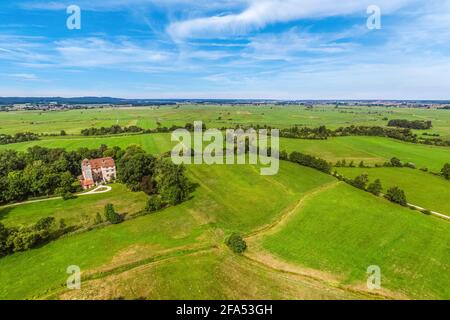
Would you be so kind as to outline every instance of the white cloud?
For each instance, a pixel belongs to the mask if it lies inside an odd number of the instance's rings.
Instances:
[[[21,80],[34,81],[38,80],[38,78],[35,74],[25,73],[17,73],[13,74],[8,74],[8,76],[13,78]]]
[[[197,18],[173,23],[168,27],[168,32],[175,39],[180,39],[201,37],[212,38],[222,36],[229,36],[246,34],[251,31],[260,29],[272,23],[286,22],[306,18],[318,18],[345,15],[358,13],[362,14],[366,14],[366,10],[369,5],[373,4],[373,0],[348,0],[344,1],[328,0],[249,0],[249,4],[247,8],[239,13]],[[389,13],[398,9],[404,5],[416,1],[414,0],[378,0],[377,5],[381,7],[384,14]]]

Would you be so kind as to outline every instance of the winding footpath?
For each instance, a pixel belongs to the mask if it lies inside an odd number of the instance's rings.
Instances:
[[[17,203],[10,204],[3,206],[0,207],[0,210],[6,208],[18,206],[22,205],[27,204],[42,202],[61,199],[63,198],[59,196],[59,197],[44,198],[44,199],[31,200]],[[111,191],[112,187],[111,186],[101,185],[90,191],[83,193],[76,194],[76,196],[82,196],[98,194],[106,193]]]

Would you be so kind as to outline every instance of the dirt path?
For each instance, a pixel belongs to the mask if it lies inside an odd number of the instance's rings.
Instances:
[[[260,242],[261,238],[267,235],[275,233],[284,227],[289,222],[291,217],[309,200],[323,192],[331,189],[344,182],[336,181],[331,183],[321,186],[307,193],[295,204],[285,209],[278,219],[270,224],[245,236],[244,237],[248,245],[248,249],[244,255],[248,259],[254,263],[284,274],[292,275],[311,280],[316,281],[324,285],[336,288],[364,296],[370,299],[408,299],[404,296],[384,289],[376,292],[368,291],[363,285],[351,286],[341,284],[341,279],[336,275],[318,270],[307,268],[282,260],[261,247]]]
[[[54,200],[62,199],[62,197],[52,197],[50,198],[32,200],[16,203],[11,204],[3,206],[0,207],[0,210],[6,208],[18,206],[26,204],[29,204],[42,202]],[[113,187],[107,186],[99,186],[94,189],[90,191],[89,192],[76,194],[76,196],[84,196],[89,195],[106,193],[111,191]],[[98,191],[98,189],[102,189],[105,188],[105,190]]]
[[[293,205],[285,209],[277,219],[269,224],[244,236],[248,239],[262,236],[271,233],[273,233],[280,229],[286,224],[290,217],[296,213],[304,204],[308,200],[325,191],[333,188],[343,182],[336,181],[323,185],[310,191],[303,195],[299,201]]]

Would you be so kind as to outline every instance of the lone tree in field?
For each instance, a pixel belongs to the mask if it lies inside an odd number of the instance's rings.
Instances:
[[[442,169],[441,172],[442,175],[445,179],[450,180],[450,164],[448,163],[446,163]]]
[[[227,239],[226,243],[229,248],[234,252],[240,254],[244,252],[246,250],[247,246],[247,245],[245,241],[240,234],[236,233],[234,233]]]
[[[115,212],[114,207],[112,204],[108,204],[105,206],[104,213],[106,220],[113,224],[117,224],[122,222],[123,220],[122,216]]]
[[[377,196],[379,196],[382,190],[382,188],[381,181],[378,179],[373,182],[367,187],[367,191]]]
[[[389,201],[399,204],[403,206],[407,206],[407,202],[406,197],[404,191],[397,187],[393,187],[388,190],[385,196]]]

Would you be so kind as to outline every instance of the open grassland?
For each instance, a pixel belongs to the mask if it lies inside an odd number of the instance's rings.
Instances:
[[[395,156],[405,162],[412,162],[419,168],[426,167],[435,172],[439,172],[445,163],[450,161],[450,148],[407,143],[391,139],[379,137],[339,137],[326,140],[311,140],[280,138],[280,149],[290,152],[296,151],[317,156],[334,163],[339,160],[354,161],[356,165],[361,161],[371,165],[384,163]],[[139,145],[149,153],[158,154],[169,151],[175,146],[177,142],[171,142],[171,135],[167,133],[160,133],[156,134],[146,134],[99,137],[54,137],[41,140],[0,146],[0,150],[11,149],[21,151],[25,151],[30,147],[37,145],[49,148],[64,148],[68,150],[75,150],[82,147],[97,148],[103,144],[110,147],[117,146],[124,148],[133,144]]]
[[[281,273],[266,267],[254,263],[246,258],[230,253],[228,249],[221,247],[202,252],[191,254],[141,266],[122,273],[109,275],[103,278],[84,283],[81,290],[70,291],[64,290],[50,297],[52,298],[75,299],[113,299],[117,298],[132,299],[144,298],[153,300],[164,299],[283,299],[357,299],[368,298],[363,295],[328,286],[317,281],[285,273]]]
[[[168,254],[175,249],[196,248],[221,243],[226,235],[234,231],[247,233],[276,219],[282,211],[311,189],[333,181],[331,177],[291,163],[283,162],[278,176],[270,177],[260,176],[257,166],[190,166],[188,172],[191,179],[199,184],[192,199],[176,207],[172,207],[153,215],[137,218],[118,225],[110,226],[71,236],[55,241],[41,248],[19,253],[0,259],[0,299],[11,298],[30,298],[39,296],[63,285],[67,276],[65,270],[70,265],[78,265],[88,274],[93,274],[125,265],[131,264],[160,255]]]
[[[36,223],[39,219],[51,216],[58,220],[63,218],[67,226],[78,225],[89,225],[93,224],[96,214],[99,213],[103,215],[104,208],[106,204],[110,203],[114,205],[117,212],[123,214],[127,213],[130,214],[138,212],[144,208],[148,197],[143,192],[134,193],[128,190],[124,185],[118,184],[114,184],[111,191],[107,193],[87,195],[68,200],[57,199],[39,202],[30,203],[16,206],[0,207],[0,222],[8,227],[17,226],[27,226]]]
[[[261,176],[257,165],[187,165],[187,175],[197,186],[192,199],[178,206],[150,215],[64,237],[39,248],[0,258],[0,299],[56,298],[73,299],[110,299],[122,297],[128,299],[348,299],[371,298],[365,285],[367,267],[374,264],[381,267],[383,289],[380,294],[396,298],[432,298],[449,299],[450,222],[401,207],[339,182],[335,178],[283,160],[277,176]],[[429,131],[450,138],[450,111],[373,107],[315,107],[311,110],[300,106],[185,106],[172,107],[112,108],[55,112],[0,112],[0,133],[22,132],[57,133],[61,130],[73,135],[62,137],[46,137],[41,140],[0,146],[0,150],[9,149],[24,151],[33,145],[74,150],[82,147],[97,148],[102,144],[124,148],[135,143],[153,155],[172,150],[173,144],[169,133],[92,137],[76,136],[83,128],[115,125],[155,128],[159,122],[162,126],[180,125],[202,119],[209,128],[257,124],[283,128],[294,125],[338,127],[352,125],[386,125],[387,119],[432,120],[435,127]],[[315,155],[331,162],[343,160],[373,164],[382,163],[394,157],[437,172],[450,160],[450,148],[411,144],[379,137],[342,137],[322,140],[281,139],[281,149]],[[0,222],[8,226],[28,225],[47,215],[65,219],[67,224],[91,225],[97,212],[103,213],[105,203],[113,203],[119,213],[134,213],[144,207],[147,196],[141,193],[132,193],[117,183],[109,193],[85,196],[66,201],[57,199],[0,209]],[[448,181],[421,171],[403,168],[335,168],[349,178],[368,172],[371,181],[380,178],[385,189],[397,185],[406,191],[409,202],[443,213],[450,214]],[[233,255],[222,243],[231,232],[240,232],[246,237],[249,247],[247,256]],[[66,270],[69,265],[79,265],[82,271],[82,291],[65,291]]]
[[[36,145],[48,148],[63,148],[70,151],[79,149],[80,148],[98,148],[103,144],[109,147],[117,146],[125,149],[131,145],[139,145],[146,151],[153,154],[159,154],[171,150],[175,144],[170,141],[171,139],[170,134],[162,133],[152,134],[122,135],[112,136],[90,137],[83,137],[79,136],[75,137],[51,137],[40,140],[0,146],[0,150],[11,149],[19,151],[26,151],[28,148]]]
[[[431,110],[414,108],[358,107],[348,107],[316,106],[312,109],[301,106],[226,106],[184,105],[179,106],[116,108],[90,109],[46,112],[42,111],[26,111],[0,112],[0,133],[12,133],[28,131],[39,133],[59,133],[62,129],[71,134],[79,134],[82,129],[93,127],[107,127],[117,124],[124,126],[136,125],[146,129],[155,128],[159,122],[162,126],[181,125],[190,122],[201,120],[209,127],[217,128],[234,126],[238,124],[251,125],[268,125],[281,128],[289,127],[295,125],[315,127],[323,125],[333,129],[343,126],[355,125],[382,126],[388,124],[386,119],[431,120],[435,126],[426,132],[437,133],[446,138],[450,138],[450,112],[446,110]]]
[[[431,298],[450,299],[450,278],[449,273],[450,253],[450,222],[431,217],[403,208],[341,183],[335,187],[317,194],[306,202],[280,229],[262,238],[262,247],[282,259],[300,266],[334,274],[339,277],[341,282],[357,287],[364,287],[367,276],[366,271],[369,266],[376,265],[381,268],[383,289],[396,292],[412,298],[426,299]]]
[[[450,148],[407,143],[391,139],[378,137],[339,137],[326,140],[314,140],[290,139],[280,138],[280,149],[286,149],[288,152],[297,151],[317,156],[326,160],[334,163],[339,160],[354,161],[356,166],[361,160],[368,164],[382,164],[394,157],[400,158],[403,162],[412,162],[419,168],[425,167],[434,172],[439,172],[445,163],[450,162]]]
[[[380,179],[382,183],[384,192],[391,187],[397,186],[404,190],[406,194],[408,202],[430,210],[436,211],[450,216],[450,181],[444,179],[444,178],[420,171],[407,168],[337,168],[338,172],[348,178],[354,178],[359,175],[365,173],[369,175],[369,180],[373,181],[376,179]]]

